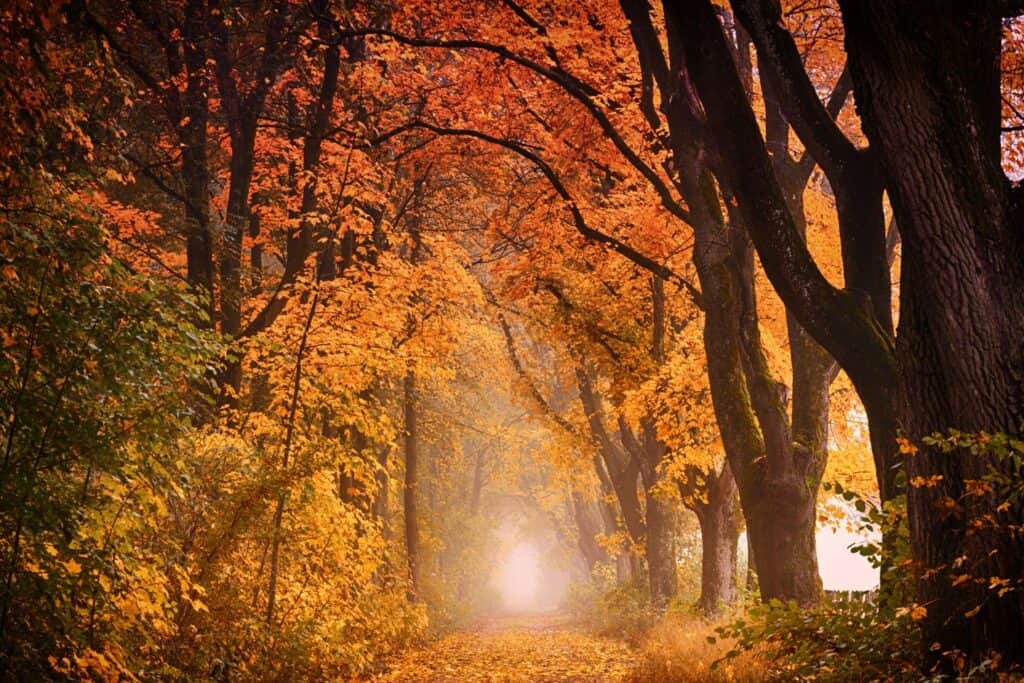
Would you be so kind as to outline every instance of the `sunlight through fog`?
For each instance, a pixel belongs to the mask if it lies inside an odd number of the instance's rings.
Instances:
[[[500,588],[505,607],[514,610],[537,609],[541,571],[538,552],[535,546],[525,541],[514,547],[508,554],[500,571]]]

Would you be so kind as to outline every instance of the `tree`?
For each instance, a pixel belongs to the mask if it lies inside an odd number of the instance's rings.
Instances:
[[[1019,11],[1013,2],[973,7],[942,3],[922,8],[842,2],[849,58],[866,135],[877,149],[903,240],[900,319],[896,350],[906,436],[913,441],[952,428],[973,432],[1020,433],[1022,416],[1020,359],[1024,316],[1018,294],[1022,279],[1019,190],[1008,180],[1001,166],[1000,60],[1003,18]],[[909,499],[914,557],[922,567],[941,571],[922,574],[918,597],[929,606],[923,629],[926,642],[938,642],[978,657],[991,647],[1017,662],[1023,661],[1024,611],[1019,592],[998,597],[980,587],[951,591],[947,567],[966,554],[978,576],[1020,577],[1024,571],[1019,541],[1004,538],[1000,545],[980,553],[963,525],[975,514],[992,514],[997,503],[991,496],[965,502],[966,514],[948,515],[940,510],[942,500],[963,501],[967,485],[990,469],[1006,466],[989,458],[947,454],[926,445],[907,461],[908,477],[943,477],[935,488],[910,488]],[[1020,524],[1020,509],[1005,513],[1004,523]]]
[[[854,298],[827,285],[804,248],[774,176],[753,114],[742,105],[739,81],[718,20],[709,2],[694,2],[686,14],[674,13],[686,46],[687,66],[708,116],[723,165],[769,277],[796,317],[844,365],[868,406],[872,392],[895,390],[904,429],[915,440],[945,428],[1016,433],[1019,428],[1018,385],[1012,359],[1017,357],[1020,319],[1010,293],[1019,281],[1019,241],[1012,226],[1016,203],[1000,163],[999,67],[1001,6],[946,11],[842,4],[854,88],[868,137],[878,154],[904,241],[900,325],[896,348]],[[953,459],[932,450],[910,459],[910,477],[941,477],[942,485],[909,492],[914,557],[926,569],[918,586],[922,598],[933,600],[924,628],[925,638],[977,656],[990,646],[1015,658],[1021,634],[1020,610],[1015,598],[988,598],[977,613],[983,590],[950,591],[948,570],[958,557],[977,557],[977,571],[985,575],[1019,574],[1013,541],[982,558],[969,546],[936,542],[961,528],[965,517],[943,513],[934,502],[963,499],[965,483],[998,464],[984,458]],[[939,98],[957,103],[949,115],[936,115]],[[764,51],[776,57],[780,43],[763,36]],[[960,282],[953,292],[933,290],[935,282]],[[976,354],[942,353],[939,349],[978,349]],[[904,30],[912,22],[925,26],[922,32]],[[995,503],[978,500],[978,510]],[[939,52],[950,62],[932,59]],[[994,280],[979,273],[1000,273]]]

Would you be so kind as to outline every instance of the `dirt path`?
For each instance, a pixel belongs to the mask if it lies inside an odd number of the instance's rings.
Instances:
[[[555,615],[532,615],[489,619],[469,629],[453,633],[420,649],[411,650],[391,662],[387,673],[372,679],[375,683],[538,682],[616,682],[624,680],[635,664],[636,653],[622,641],[595,636],[572,624],[567,617]]]

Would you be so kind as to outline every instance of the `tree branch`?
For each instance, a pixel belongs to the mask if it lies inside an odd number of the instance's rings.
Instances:
[[[402,44],[414,47],[453,49],[474,49],[492,53],[530,70],[558,85],[587,109],[604,133],[628,162],[649,181],[659,196],[664,207],[671,213],[684,221],[688,221],[688,213],[673,196],[671,191],[656,171],[646,164],[621,136],[608,117],[593,99],[599,93],[595,88],[557,67],[549,68],[501,46],[473,39],[427,39],[415,38],[382,28],[347,29],[337,24],[338,39],[371,35],[389,38]]]
[[[544,159],[518,142],[493,136],[473,129],[447,128],[420,121],[415,121],[394,129],[375,139],[372,143],[377,144],[408,131],[417,128],[427,130],[439,136],[467,137],[484,141],[511,151],[533,163],[547,179],[555,191],[566,203],[572,215],[574,224],[578,232],[588,239],[604,245],[660,278],[678,283],[688,292],[694,302],[699,308],[703,308],[701,293],[692,283],[666,266],[637,251],[616,238],[590,227],[578,206],[558,175]]]
[[[844,162],[854,156],[857,150],[841,131],[819,97],[805,69],[795,41],[784,25],[781,6],[778,0],[730,0],[733,10],[753,39],[766,75],[778,96],[780,106],[788,121],[810,154],[831,178],[842,172]]]
[[[843,365],[858,386],[886,386],[895,371],[891,340],[884,334],[862,302],[830,284],[815,263],[795,224],[772,168],[757,121],[744,92],[719,20],[709,0],[689,0],[680,6],[666,2],[667,15],[683,39],[687,69],[696,85],[708,118],[710,132],[721,158],[726,184],[739,198],[739,207],[768,277],[781,298],[803,327]]]
[[[510,361],[517,374],[527,387],[530,395],[533,400],[553,422],[570,435],[578,438],[580,436],[576,428],[557,412],[543,395],[530,377],[519,356],[515,346],[515,342],[509,325],[503,314],[498,313],[497,317],[502,330]]]

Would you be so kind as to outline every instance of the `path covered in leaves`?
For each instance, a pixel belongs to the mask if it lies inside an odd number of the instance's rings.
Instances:
[[[562,615],[530,615],[487,619],[470,629],[453,633],[420,649],[411,650],[391,662],[387,673],[372,680],[376,683],[477,682],[615,682],[624,680],[635,664],[637,654],[624,641],[591,635]]]

